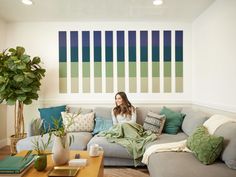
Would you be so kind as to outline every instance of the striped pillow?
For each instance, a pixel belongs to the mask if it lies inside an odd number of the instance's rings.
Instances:
[[[160,115],[153,112],[151,112],[149,111],[145,119],[143,127],[144,127],[144,130],[151,130],[152,132],[157,134],[161,134],[161,133],[163,129],[166,117],[165,115]]]

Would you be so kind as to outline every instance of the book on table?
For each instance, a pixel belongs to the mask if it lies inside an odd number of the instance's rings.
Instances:
[[[20,156],[8,156],[6,157],[2,160],[0,160],[0,176],[4,176],[1,174],[20,174],[32,164],[33,160],[33,155],[29,155],[28,157],[24,159],[24,157]]]

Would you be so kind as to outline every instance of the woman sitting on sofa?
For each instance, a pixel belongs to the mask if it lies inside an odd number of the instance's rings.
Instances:
[[[125,123],[136,123],[136,111],[134,106],[132,106],[132,105],[128,99],[126,94],[124,93],[126,92],[118,92],[115,96],[115,101],[116,107],[112,109],[112,115],[113,125]]]

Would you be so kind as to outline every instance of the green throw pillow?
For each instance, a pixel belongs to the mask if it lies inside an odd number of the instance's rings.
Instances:
[[[203,163],[203,164],[208,165],[214,163],[214,162],[219,156],[223,148],[223,143],[224,139],[225,138],[212,135],[209,134],[207,128],[203,126],[199,126],[196,130],[187,140],[187,147],[193,152],[197,159]]]
[[[166,117],[165,123],[164,126],[163,132],[170,134],[177,134],[179,131],[182,125],[182,124],[185,114],[182,114],[182,113],[171,110],[165,107],[163,107],[160,112],[161,115],[165,115]]]

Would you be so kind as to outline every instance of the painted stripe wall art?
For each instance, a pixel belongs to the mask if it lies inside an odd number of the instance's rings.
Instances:
[[[184,84],[183,80],[184,74],[184,57],[183,42],[184,35],[183,30],[117,30],[119,31],[111,30],[104,31],[100,30],[92,31],[93,30],[81,31],[59,31],[58,35],[59,51],[59,93],[112,93],[118,91],[123,91],[131,93],[180,93],[184,92]]]

